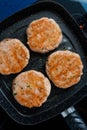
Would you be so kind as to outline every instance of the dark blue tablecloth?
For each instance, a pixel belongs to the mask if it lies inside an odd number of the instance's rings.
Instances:
[[[0,0],[0,21],[4,20],[4,19],[18,11],[29,6],[33,3],[37,1],[38,0]]]

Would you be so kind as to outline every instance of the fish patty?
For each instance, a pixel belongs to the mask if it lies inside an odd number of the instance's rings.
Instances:
[[[29,61],[30,55],[29,51],[23,44],[20,40],[16,39],[7,38],[7,39],[2,40],[0,43],[0,73],[6,75],[7,75],[20,72],[28,63]]]
[[[51,89],[51,85],[49,80],[40,72],[33,70],[28,70],[30,71],[23,72],[20,74],[13,80],[12,89],[14,97],[18,103],[26,107],[30,108],[34,107],[38,107],[42,105],[47,99],[50,93]]]
[[[67,51],[57,51],[51,54],[48,58],[48,59],[46,63],[46,72],[51,81],[53,82],[56,87],[62,88],[66,88],[71,87],[71,86],[76,84],[80,81],[81,77],[81,76],[83,73],[83,65],[80,57],[79,54],[66,50]]]
[[[55,21],[54,19],[45,17],[42,17],[42,18],[35,20],[29,24],[29,25],[27,29],[27,41],[28,39],[27,43],[32,51],[38,52],[41,53],[45,53],[50,51],[53,50],[58,47],[62,40],[62,32],[59,26]]]

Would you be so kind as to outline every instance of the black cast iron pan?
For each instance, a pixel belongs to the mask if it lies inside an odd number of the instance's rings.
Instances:
[[[2,40],[9,37],[12,38],[17,38],[21,40],[25,45],[29,49],[27,45],[26,44],[27,39],[26,36],[26,30],[28,26],[28,24],[34,20],[45,16],[51,18],[53,18],[60,26],[62,30],[63,34],[63,38],[62,42],[58,48],[46,54],[40,54],[30,51],[31,57],[29,65],[25,68],[22,70],[24,71],[28,70],[33,69],[40,71],[47,76],[45,70],[45,63],[48,56],[49,55],[53,52],[57,50],[63,50],[67,49],[78,53],[81,57],[84,66],[83,75],[80,82],[70,88],[64,90],[62,89],[56,88],[52,83],[52,90],[50,95],[48,99],[41,107],[29,109],[24,107],[20,105],[14,100],[11,89],[12,82],[13,80],[18,74],[12,74],[7,76],[3,75],[0,74],[0,104],[1,106],[7,113],[12,119],[21,124],[30,125],[38,124],[39,123],[55,116],[63,111],[72,105],[76,104],[80,100],[87,95],[87,60],[85,56],[85,54],[86,40],[82,32],[77,25],[74,20],[66,10],[61,5],[51,1],[44,1],[35,4],[17,13],[0,23],[0,40]]]

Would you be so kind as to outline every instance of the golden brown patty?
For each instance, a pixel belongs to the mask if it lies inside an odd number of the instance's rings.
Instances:
[[[49,96],[51,88],[51,85],[48,79],[40,72],[34,70],[30,70],[30,71],[23,72],[16,77],[13,82],[12,88],[14,97],[17,101],[20,104],[29,108],[35,107],[39,107],[40,106],[46,101],[48,96]]]
[[[8,38],[9,39],[4,39],[4,40],[0,42],[0,73],[2,74],[9,75],[7,74],[17,73],[21,71],[28,63],[30,56],[28,49],[24,46],[20,40],[16,39],[12,39]]]
[[[53,53],[48,57],[48,61],[46,63],[46,70],[47,74],[52,81],[56,87],[63,88],[67,88],[79,82],[81,78],[82,73],[83,75],[82,69],[83,71],[83,65],[81,59],[79,55],[73,52],[67,51],[58,51]]]
[[[31,50],[36,52],[43,53],[48,52],[58,47],[60,43],[62,40],[62,32],[59,26],[53,19],[45,17],[35,20],[32,22],[31,23],[28,27],[27,30],[27,37],[28,41],[27,43],[31,49]]]

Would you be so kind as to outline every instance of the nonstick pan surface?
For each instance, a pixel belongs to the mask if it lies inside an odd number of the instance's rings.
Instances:
[[[41,54],[30,51],[31,58],[30,59],[30,63],[24,68],[22,72],[33,69],[41,72],[46,76],[47,76],[45,70],[45,64],[48,56],[53,52],[59,50],[69,50],[78,53],[81,57],[84,67],[83,71],[83,75],[79,83],[67,89],[62,89],[56,88],[51,82],[52,88],[52,89],[47,101],[40,107],[39,108],[35,108],[29,109],[22,106],[17,103],[13,97],[11,88],[13,79],[19,74],[12,74],[7,76],[3,75],[0,74],[0,104],[1,106],[7,113],[12,119],[21,124],[30,125],[38,124],[38,123],[46,120],[60,113],[68,107],[75,104],[85,96],[86,96],[87,90],[87,61],[85,55],[84,48],[86,44],[86,42],[85,38],[83,34],[74,20],[66,10],[60,4],[50,1],[43,1],[45,2],[40,2],[33,5],[15,14],[4,21],[0,23],[0,41],[4,39],[5,38],[17,38],[21,40],[28,49],[29,49],[26,43],[27,41],[26,30],[28,26],[28,24],[37,19],[43,17],[53,18],[60,26],[62,30],[63,34],[63,38],[62,42],[56,50],[55,48],[55,50],[45,54]]]

